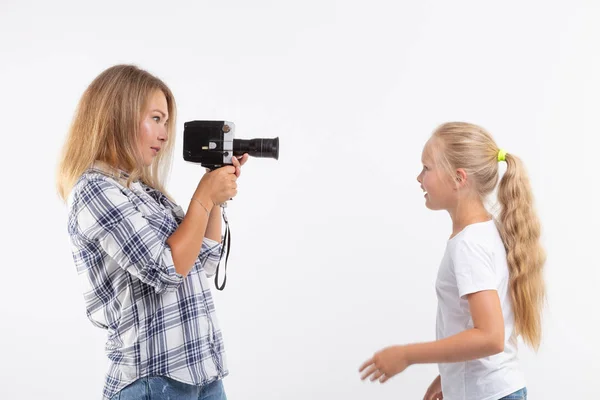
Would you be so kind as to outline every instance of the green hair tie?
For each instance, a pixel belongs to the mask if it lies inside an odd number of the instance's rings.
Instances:
[[[507,153],[505,150],[501,149],[500,149],[498,153],[498,154],[497,158],[499,162],[502,161],[506,161],[506,157]]]

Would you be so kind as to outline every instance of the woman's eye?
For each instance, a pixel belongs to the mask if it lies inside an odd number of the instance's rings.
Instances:
[[[154,116],[153,118],[156,122],[160,122],[160,116]]]

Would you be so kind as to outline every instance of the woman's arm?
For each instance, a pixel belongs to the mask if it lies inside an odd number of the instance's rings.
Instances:
[[[171,250],[174,266],[177,273],[183,276],[187,275],[193,267],[200,252],[207,227],[210,218],[207,212],[213,214],[212,210],[218,208],[213,203],[209,196],[203,196],[199,194],[195,194],[189,205],[188,210],[180,225],[169,237],[166,241]]]
[[[206,228],[205,237],[209,239],[213,240],[218,243],[222,243],[222,211],[220,206],[212,208],[209,219],[208,224]],[[247,161],[249,157],[247,153],[242,156],[234,157],[232,159],[233,164],[236,168],[236,177],[239,178],[241,173],[241,168]],[[235,161],[233,160],[235,157]]]
[[[206,194],[211,191],[203,191],[199,187],[193,196],[187,213],[177,230],[168,238],[167,242],[171,248],[176,271],[185,277],[192,268],[201,251],[204,237],[209,238],[221,244],[221,207],[213,202],[211,197]],[[231,195],[220,200],[224,200],[233,197],[237,192],[237,186],[236,182],[241,173],[241,166],[249,159],[246,153],[242,158],[232,157],[233,167],[227,166],[206,174],[202,180],[212,181],[214,174],[234,174],[229,189],[232,190]]]
[[[221,220],[222,212],[220,206],[214,206],[210,212],[210,216],[208,219],[208,223],[206,228],[205,237],[209,239],[213,240],[218,243],[221,243],[222,239],[222,225]]]

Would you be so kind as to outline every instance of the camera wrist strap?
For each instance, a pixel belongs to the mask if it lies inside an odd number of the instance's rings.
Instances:
[[[225,232],[224,237],[222,243],[221,253],[217,267],[216,271],[215,280],[215,285],[218,290],[222,291],[226,285],[227,275],[226,277],[227,262],[229,257],[230,249],[231,236],[230,231],[229,224],[224,207],[221,207],[222,212],[222,216],[225,223]],[[219,286],[219,270],[221,265],[221,261],[227,247],[227,252],[225,258],[225,263],[223,275],[224,275],[222,286]]]

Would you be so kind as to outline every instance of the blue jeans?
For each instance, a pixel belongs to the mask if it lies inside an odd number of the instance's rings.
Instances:
[[[227,400],[221,379],[203,386],[196,386],[183,383],[166,377],[158,376],[140,378],[113,396],[112,400]]]
[[[500,399],[501,400],[527,400],[527,389],[523,388],[507,396]]]

